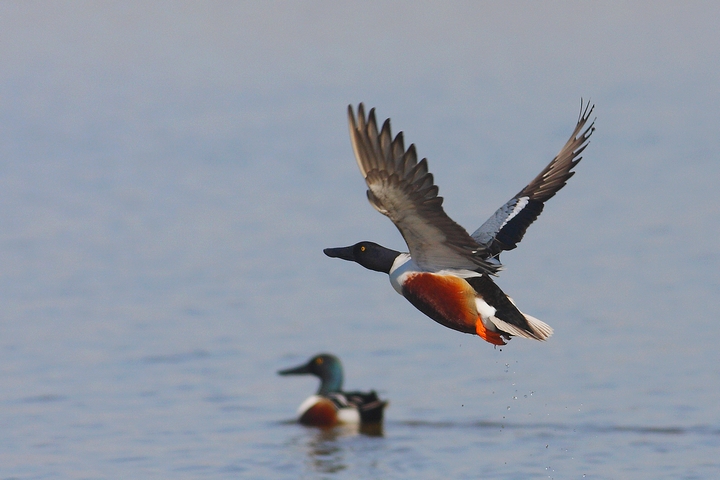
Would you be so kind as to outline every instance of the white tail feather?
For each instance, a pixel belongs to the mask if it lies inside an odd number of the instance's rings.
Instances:
[[[550,337],[553,333],[553,329],[550,326],[538,319],[529,315],[523,313],[523,315],[527,321],[532,331],[531,333],[527,331],[493,316],[491,320],[499,329],[512,335],[521,336],[521,337],[543,341]]]
[[[540,340],[545,340],[551,336],[554,331],[552,327],[540,320],[532,316],[523,313],[524,316],[535,333],[536,333]]]

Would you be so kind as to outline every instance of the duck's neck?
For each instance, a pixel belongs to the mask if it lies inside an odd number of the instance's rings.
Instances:
[[[318,395],[324,395],[341,391],[343,382],[343,376],[342,371],[339,365],[333,365],[331,369],[328,373],[329,374],[321,378],[321,384],[318,391]]]

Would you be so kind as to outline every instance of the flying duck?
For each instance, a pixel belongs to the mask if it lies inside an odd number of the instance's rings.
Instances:
[[[328,248],[323,251],[327,256],[355,262],[368,269],[388,274],[393,288],[427,316],[446,327],[465,333],[476,334],[491,344],[503,346],[512,335],[543,341],[550,337],[554,331],[549,325],[519,310],[512,299],[503,292],[492,279],[502,268],[499,258],[501,252],[514,249],[523,237],[528,227],[542,212],[545,202],[554,196],[575,173],[572,169],[577,165],[594,129],[594,120],[587,125],[595,106],[581,102],[580,114],[573,133],[558,154],[529,184],[502,206],[471,235],[445,213],[426,158],[418,162],[414,144],[405,149],[402,131],[393,138],[388,118],[378,130],[374,108],[366,118],[363,103],[359,105],[356,118],[352,106],[348,106],[350,138],[357,163],[367,185],[367,198],[374,208],[391,219],[405,240],[410,253],[399,252],[368,241],[363,241],[347,247]]]

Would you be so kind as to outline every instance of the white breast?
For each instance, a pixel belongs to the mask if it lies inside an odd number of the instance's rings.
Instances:
[[[408,253],[402,253],[396,258],[389,272],[389,276],[391,284],[398,294],[402,294],[402,287],[408,275],[418,271],[418,267]]]
[[[305,400],[304,400],[298,408],[297,412],[298,416],[301,416],[315,404],[323,398],[317,395],[312,395]]]

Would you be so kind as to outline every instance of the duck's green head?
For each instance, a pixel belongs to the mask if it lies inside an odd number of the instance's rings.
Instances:
[[[317,393],[320,395],[341,391],[343,380],[343,374],[341,362],[336,356],[329,354],[319,354],[310,359],[307,363],[300,366],[279,371],[278,374],[283,375],[296,375],[309,374],[317,376],[321,379],[321,384]]]

